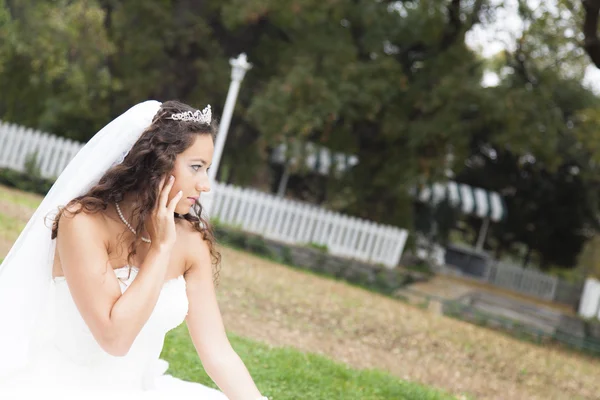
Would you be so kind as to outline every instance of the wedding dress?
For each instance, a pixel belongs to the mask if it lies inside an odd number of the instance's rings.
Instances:
[[[161,108],[161,102],[150,100],[135,105],[107,125],[92,137],[67,165],[24,228],[0,266],[0,400],[17,399],[73,399],[132,400],[175,399],[226,400],[226,396],[221,392],[196,383],[186,382],[165,374],[169,364],[159,358],[166,333],[183,322],[188,310],[185,281],[182,276],[165,283],[153,312],[140,332],[127,355],[120,357],[111,356],[98,345],[77,309],[64,277],[52,279],[52,269],[56,246],[46,219],[71,200],[88,192],[110,168],[122,162],[132,147],[152,123]],[[138,273],[136,268],[122,267],[115,270],[123,292],[127,289]],[[197,112],[203,121],[210,117],[208,111]]]
[[[64,276],[52,279],[49,313],[47,317],[53,319],[53,332],[47,332],[51,344],[43,346],[26,368],[0,380],[0,399],[62,398],[87,399],[167,399],[228,400],[222,392],[197,383],[187,382],[165,374],[169,363],[159,358],[166,333],[184,322],[188,309],[185,279],[181,276],[165,283],[153,312],[135,340],[128,353],[122,357],[111,356],[103,350],[95,340],[76,307]],[[136,277],[138,269],[126,266],[114,270],[123,293]],[[7,325],[0,329],[11,329]]]

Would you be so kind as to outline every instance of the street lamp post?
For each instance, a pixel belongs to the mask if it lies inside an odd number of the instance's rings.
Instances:
[[[228,132],[235,104],[241,83],[247,71],[252,68],[252,64],[248,63],[246,54],[242,53],[235,59],[230,59],[230,65],[232,66],[231,81],[223,112],[220,123],[219,129],[216,140],[212,163],[209,174],[212,183],[215,181],[218,170],[221,157]]]
[[[230,59],[230,65],[232,66],[231,81],[219,127],[216,139],[211,167],[208,173],[211,186],[211,191],[202,195],[202,200],[203,214],[205,218],[210,218],[214,195],[213,192],[216,186],[216,178],[223,150],[239,90],[242,81],[247,71],[252,68],[252,64],[248,63],[246,54],[242,53],[235,59]]]

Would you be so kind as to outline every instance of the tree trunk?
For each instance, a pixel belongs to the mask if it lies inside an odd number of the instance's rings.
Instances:
[[[600,10],[600,0],[582,0],[582,4],[585,11],[584,21],[583,25],[584,43],[583,47],[596,67],[600,68],[600,40],[598,37],[598,22]]]

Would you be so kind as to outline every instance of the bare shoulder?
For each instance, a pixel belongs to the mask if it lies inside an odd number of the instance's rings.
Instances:
[[[79,265],[83,264],[84,256],[93,254],[100,259],[107,258],[108,237],[105,218],[101,212],[92,213],[85,211],[82,205],[77,203],[66,206],[63,211],[58,222],[58,229],[56,241],[57,250],[55,253],[53,269],[53,276],[65,276],[65,268],[73,264],[73,257],[82,252],[81,259],[76,260]]]
[[[81,203],[75,203],[65,207],[58,224],[58,234],[57,241],[62,236],[72,237],[77,236],[93,237],[104,240],[106,237],[106,229],[107,225],[106,220],[102,212],[94,212],[94,213],[86,211]]]
[[[190,272],[200,266],[205,264],[207,257],[210,265],[210,253],[208,241],[204,239],[204,236],[202,232],[198,231],[193,222],[185,220],[183,220],[179,225],[181,226],[177,233],[182,238],[178,239],[182,245],[183,249],[185,249],[186,269],[186,273]]]

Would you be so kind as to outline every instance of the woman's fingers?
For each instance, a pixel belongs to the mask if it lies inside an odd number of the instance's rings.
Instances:
[[[159,201],[159,207],[162,208],[167,207],[169,193],[174,183],[174,176],[170,175],[160,194]]]
[[[174,197],[170,202],[168,206],[169,214],[170,215],[172,215],[175,211],[175,209],[178,203],[181,199],[183,194],[181,190],[174,196]]]
[[[164,186],[165,182],[167,178],[167,175],[166,175],[161,178],[159,183],[157,187],[157,194],[154,206],[154,210],[157,210],[161,200],[161,196],[162,190]]]

